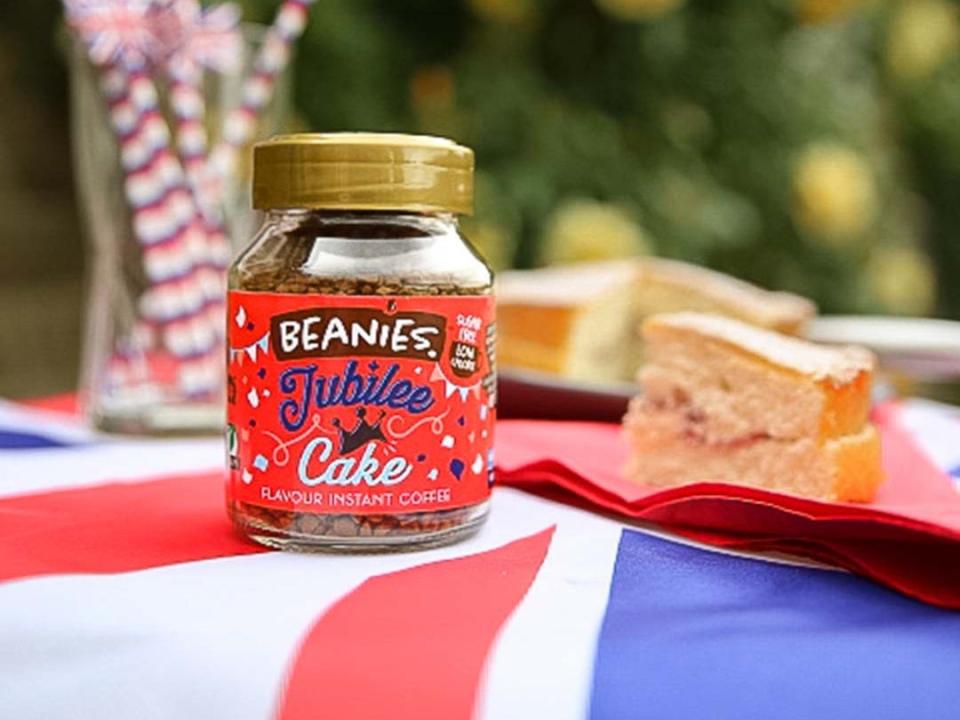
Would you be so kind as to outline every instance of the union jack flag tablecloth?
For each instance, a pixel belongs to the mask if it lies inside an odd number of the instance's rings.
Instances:
[[[918,602],[866,579],[833,569],[721,552],[511,488],[496,488],[491,519],[477,536],[456,546],[417,553],[380,556],[307,556],[266,551],[232,536],[223,511],[222,447],[220,441],[118,439],[92,435],[67,414],[0,403],[0,718],[251,718],[778,718],[948,718],[960,712],[960,614]],[[918,403],[899,408],[925,457],[942,470],[945,484],[960,462],[960,427],[950,410]],[[508,441],[515,426],[504,422],[497,430]]]

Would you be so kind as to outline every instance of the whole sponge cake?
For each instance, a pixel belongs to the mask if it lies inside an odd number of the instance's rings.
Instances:
[[[657,258],[640,258],[500,273],[497,286],[498,360],[501,367],[518,367],[548,372],[579,380],[598,381],[632,380],[643,356],[642,343],[637,330],[642,319],[656,313],[692,310],[727,315],[757,326],[793,334],[799,333],[817,310],[810,301],[789,293],[769,291],[718,272],[681,262]]]
[[[638,483],[663,486],[703,481],[721,481],[837,501],[870,501],[882,479],[878,433],[867,420],[875,358],[866,349],[822,346],[759,329],[730,318],[697,313],[655,315],[643,324],[647,363],[639,375],[644,394],[633,400],[624,421],[631,448],[628,477]]]

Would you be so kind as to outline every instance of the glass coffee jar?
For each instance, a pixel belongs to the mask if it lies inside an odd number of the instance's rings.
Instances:
[[[443,544],[464,537],[479,527],[486,517],[493,478],[493,433],[495,413],[494,309],[491,272],[458,231],[457,215],[473,211],[473,152],[441,138],[391,134],[335,133],[279,136],[254,148],[253,206],[266,212],[264,225],[230,270],[228,305],[227,441],[229,461],[228,510],[238,531],[267,546],[303,550],[382,551]]]

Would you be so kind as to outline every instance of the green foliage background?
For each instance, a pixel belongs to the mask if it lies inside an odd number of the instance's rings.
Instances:
[[[315,130],[361,129],[429,132],[451,136],[475,148],[481,173],[477,225],[492,226],[511,264],[529,266],[539,262],[553,211],[567,199],[579,196],[612,203],[636,220],[656,253],[705,263],[763,283],[812,295],[826,311],[904,311],[923,303],[880,298],[871,288],[870,259],[877,247],[907,249],[908,255],[931,256],[939,267],[940,313],[958,315],[960,295],[950,280],[960,267],[960,251],[954,238],[960,215],[960,61],[951,50],[929,74],[904,87],[886,65],[885,50],[899,3],[835,3],[838,10],[816,24],[806,23],[800,0],[688,0],[642,21],[628,21],[605,6],[658,5],[638,0],[596,4],[593,0],[474,1],[322,0],[315,8],[296,60],[296,98],[303,125]],[[794,190],[799,155],[820,142],[854,151],[871,179],[875,200],[859,231],[840,242],[825,240],[796,222]],[[277,4],[271,0],[244,0],[249,17],[268,21]],[[906,271],[900,285],[926,281]],[[882,265],[884,274],[896,273],[897,262]]]

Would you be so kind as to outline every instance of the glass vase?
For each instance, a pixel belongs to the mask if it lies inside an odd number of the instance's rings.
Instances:
[[[176,122],[173,116],[171,83],[159,73],[144,73],[143,83],[155,93],[155,119],[168,127],[169,143],[142,143],[182,174],[183,180],[168,190],[171,174],[162,170],[155,154],[143,171],[145,204],[137,202],[130,181],[130,135],[121,132],[104,88],[107,78],[103,69],[93,67],[79,43],[73,43],[69,55],[71,94],[71,127],[76,188],[88,246],[86,320],[80,384],[80,405],[91,424],[105,431],[144,434],[196,434],[220,432],[223,426],[225,374],[224,345],[226,268],[233,252],[243,244],[258,221],[249,204],[249,146],[238,149],[232,173],[196,173],[214,180],[218,191],[214,212],[200,213],[201,184],[188,182],[190,167],[178,151]],[[241,103],[243,79],[247,76],[266,29],[251,25],[243,27],[242,60],[234,71],[223,74],[207,72],[200,88],[209,149],[220,142],[225,118]],[[254,138],[265,138],[283,130],[289,111],[289,72],[281,72],[271,99],[258,117]],[[145,241],[167,228],[189,228],[152,244]],[[217,216],[221,232],[210,231],[210,215]],[[212,250],[214,234],[221,240],[216,253]]]

